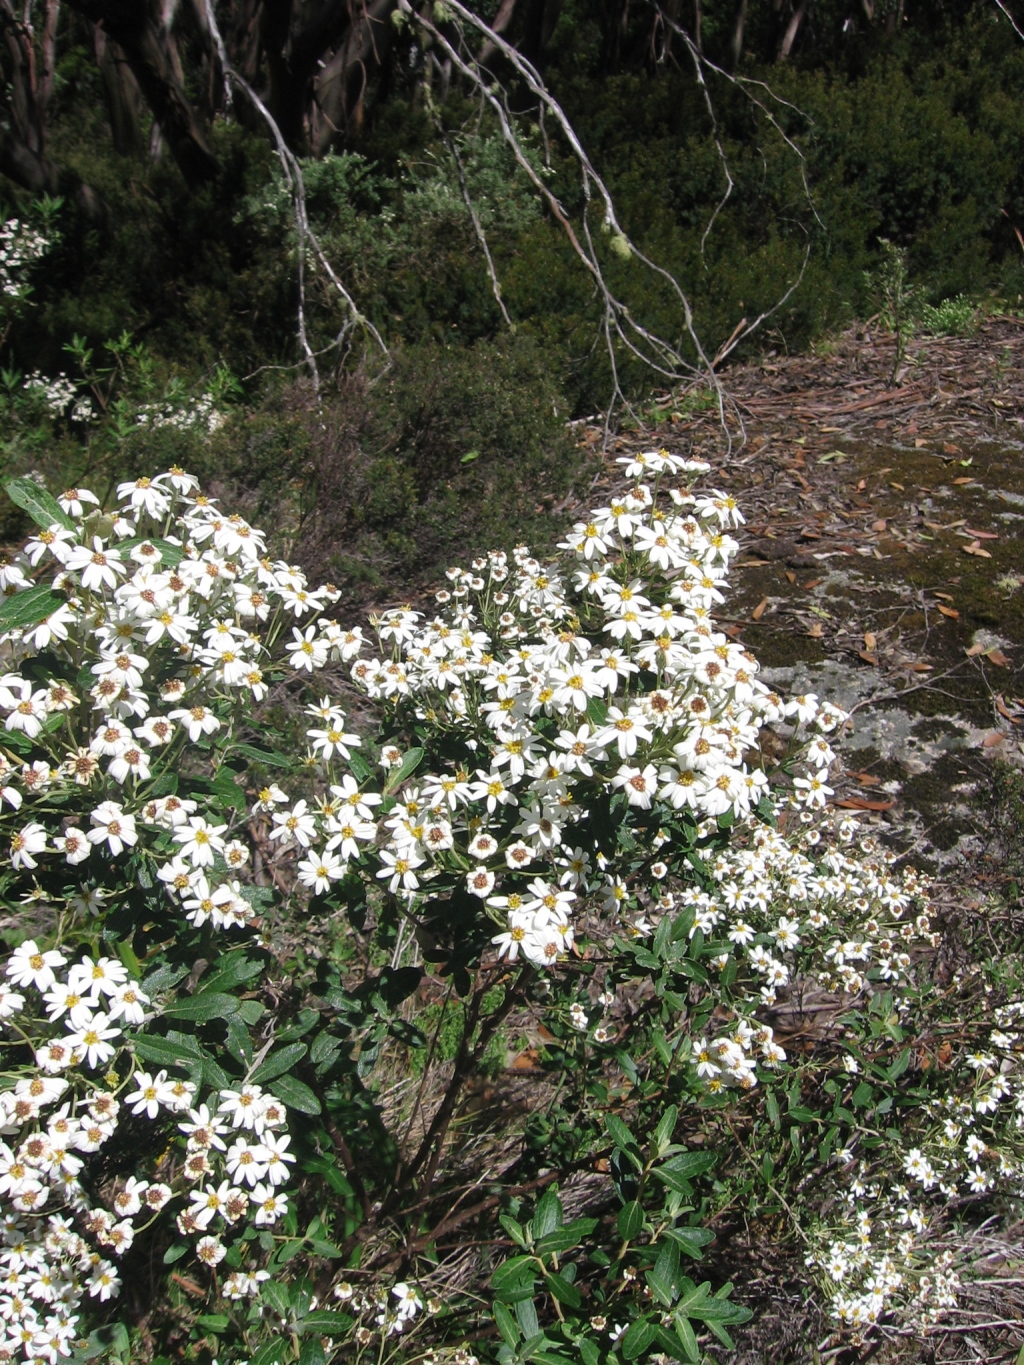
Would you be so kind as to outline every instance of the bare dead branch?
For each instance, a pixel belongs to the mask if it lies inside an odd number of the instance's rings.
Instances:
[[[347,319],[333,345],[340,346],[354,328],[359,327],[370,336],[386,357],[389,353],[385,342],[372,322],[362,314],[330,263],[309,223],[306,205],[304,177],[300,163],[288,146],[275,119],[248,81],[235,70],[230,61],[216,21],[212,0],[204,0],[209,35],[215,47],[225,86],[225,102],[229,103],[231,85],[243,93],[267,124],[273,137],[277,154],[292,200],[297,240],[297,329],[299,344],[311,374],[315,389],[319,395],[319,372],[316,356],[309,341],[305,311],[305,276],[307,243],[330,281],[343,300],[347,310]]]

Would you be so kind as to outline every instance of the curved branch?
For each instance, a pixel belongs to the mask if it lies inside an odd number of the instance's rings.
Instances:
[[[348,319],[336,338],[335,345],[342,344],[353,328],[358,326],[368,333],[386,357],[388,349],[376,327],[361,312],[328,260],[308,220],[304,180],[300,163],[288,146],[276,121],[250,84],[232,66],[216,21],[212,0],[204,0],[208,28],[220,64],[225,93],[225,106],[231,105],[231,86],[242,92],[265,121],[271,132],[281,167],[291,195],[297,238],[297,278],[298,292],[297,325],[299,343],[312,377],[315,389],[319,394],[319,373],[316,356],[309,341],[305,315],[305,277],[307,242],[348,309]]]

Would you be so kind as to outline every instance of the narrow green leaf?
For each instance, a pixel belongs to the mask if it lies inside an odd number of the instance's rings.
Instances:
[[[653,1144],[656,1153],[660,1155],[671,1143],[678,1115],[678,1108],[673,1105],[666,1110],[655,1131]]]
[[[549,1270],[544,1276],[545,1284],[552,1295],[560,1302],[572,1308],[578,1308],[581,1303],[581,1297],[577,1288],[562,1275]]]
[[[424,752],[422,748],[414,747],[407,751],[399,763],[388,772],[383,791],[386,796],[394,791],[418,768],[424,757]]]
[[[0,634],[16,630],[22,630],[42,622],[60,607],[66,604],[66,598],[44,583],[10,595],[0,597]]]
[[[272,1091],[288,1107],[309,1115],[318,1115],[321,1111],[321,1105],[315,1094],[307,1085],[288,1075],[281,1075],[274,1080]]]
[[[164,1007],[163,1013],[167,1017],[202,1022],[206,1022],[212,1019],[228,1017],[237,1011],[239,1002],[235,996],[219,992],[204,992],[199,994],[174,1001]]]
[[[694,1227],[665,1229],[665,1235],[675,1242],[684,1253],[695,1259],[701,1259],[702,1255],[701,1248],[713,1239],[714,1235],[710,1230]]]
[[[285,768],[289,766],[291,760],[281,754],[271,751],[260,749],[245,743],[233,744],[224,757],[228,757],[237,754],[253,762],[258,763],[271,767]]]
[[[61,508],[54,496],[26,475],[7,480],[4,484],[4,488],[11,501],[28,513],[34,522],[44,530],[56,524],[70,531],[75,531],[75,523]]]
[[[635,1200],[626,1204],[620,1211],[618,1215],[617,1224],[620,1235],[625,1241],[631,1241],[637,1237],[643,1227],[644,1221],[644,1211],[640,1203]]]
[[[700,1361],[700,1352],[695,1333],[687,1317],[682,1313],[677,1312],[674,1316],[675,1327],[684,1360],[695,1363]]]
[[[190,1068],[202,1059],[198,1047],[191,1039],[192,1047],[184,1046],[180,1043],[157,1035],[137,1035],[133,1040],[132,1045],[134,1052],[145,1061],[153,1062],[165,1067]]]
[[[264,1084],[290,1070],[296,1061],[305,1056],[307,1048],[304,1042],[296,1042],[280,1048],[270,1054],[251,1074],[249,1078],[253,1083]]]
[[[639,1148],[633,1135],[625,1124],[616,1116],[608,1113],[605,1117],[606,1126],[610,1136],[617,1147],[638,1170],[642,1168],[643,1162]]]
[[[518,1326],[512,1314],[504,1304],[498,1302],[493,1305],[493,1315],[500,1334],[508,1346],[514,1350],[518,1344],[521,1334]]]
[[[535,1259],[531,1256],[521,1255],[509,1259],[496,1268],[491,1277],[490,1283],[495,1290],[502,1291],[514,1285],[518,1286],[525,1281],[535,1278],[537,1268]]]
[[[352,1325],[353,1319],[347,1314],[340,1312],[324,1310],[316,1310],[307,1314],[298,1325],[298,1331],[316,1331],[325,1335],[338,1335],[347,1331]]]
[[[654,1326],[647,1318],[638,1318],[631,1325],[622,1338],[620,1344],[620,1350],[624,1360],[634,1360],[642,1354],[656,1337],[656,1331]]]
[[[556,1191],[548,1190],[540,1200],[535,1211],[531,1224],[532,1235],[536,1239],[543,1237],[562,1225],[564,1218],[562,1206]]]

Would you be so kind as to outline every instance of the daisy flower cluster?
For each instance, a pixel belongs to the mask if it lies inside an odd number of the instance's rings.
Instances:
[[[82,1303],[87,1297],[103,1304],[121,1290],[117,1261],[168,1204],[177,1209],[178,1232],[193,1239],[197,1258],[212,1268],[228,1254],[223,1232],[235,1224],[273,1225],[287,1209],[287,1197],[281,1190],[291,1162],[284,1104],[251,1083],[209,1095],[200,1104],[195,1083],[137,1069],[132,1054],[133,1037],[151,1015],[149,999],[117,959],[84,956],[72,962],[64,952],[26,939],[7,959],[0,989],[0,1015],[4,1028],[32,1045],[33,1062],[9,1072],[14,1084],[0,1092],[0,1204],[4,1220],[0,1259],[0,1359],[59,1360],[81,1335]],[[158,1121],[169,1115],[178,1131],[182,1157],[176,1168],[163,1161],[160,1181],[137,1175],[97,1181],[107,1143],[131,1117]],[[257,1291],[260,1273],[237,1272],[229,1291],[236,1297]]]
[[[929,1210],[919,1205],[905,1183],[854,1177],[845,1195],[846,1217],[842,1222],[816,1237],[817,1245],[807,1258],[807,1266],[818,1273],[827,1295],[832,1316],[843,1326],[860,1334],[888,1318],[918,1331],[942,1319],[956,1304],[961,1283],[954,1250],[941,1244]]]
[[[909,980],[914,946],[931,940],[921,883],[825,810],[840,712],[809,695],[784,701],[759,679],[756,658],[714,625],[742,517],[727,494],[692,491],[706,465],[653,451],[623,462],[628,489],[575,525],[553,564],[543,564],[522,547],[453,569],[429,613],[404,606],[379,612],[365,631],[332,618],[337,589],[311,588],[300,569],[269,557],[262,532],[215,505],[181,469],[123,483],[109,512],[88,489],[21,490],[40,528],[17,555],[0,563],[0,845],[6,852],[4,897],[23,906],[33,937],[9,962],[57,954],[29,1009],[12,1004],[3,1039],[18,1084],[67,1085],[55,1099],[85,1123],[105,1086],[121,1117],[173,1120],[179,1147],[166,1179],[179,1229],[211,1267],[223,1259],[233,1224],[272,1225],[285,1209],[289,1155],[283,1105],[245,1079],[205,1096],[131,1061],[131,1033],[171,1004],[117,962],[108,924],[139,895],[167,941],[221,933],[273,947],[254,914],[253,840],[272,863],[280,916],[335,912],[352,880],[436,940],[453,933],[477,956],[550,971],[592,944],[632,964],[638,946],[671,933],[734,1020],[688,1049],[694,1087],[748,1089],[787,1060],[771,1029],[755,1016],[804,973],[845,997]],[[260,707],[279,686],[306,705],[305,753],[250,799],[222,765],[232,755],[259,759]],[[758,742],[766,724],[791,734],[781,799],[770,789]],[[351,723],[339,699],[346,689],[382,716],[378,742]],[[10,1209],[47,1237],[49,1216],[106,1246],[75,1210],[57,1215]],[[230,1297],[258,1291],[260,1269],[231,1261]],[[105,973],[93,987],[77,967]]]
[[[27,267],[42,258],[53,244],[45,235],[16,218],[11,218],[0,227],[0,292],[8,299],[15,300],[23,298],[26,292],[25,272]]]
[[[334,1297],[344,1305],[345,1309],[363,1320],[354,1333],[356,1345],[367,1346],[379,1335],[386,1337],[399,1335],[408,1329],[425,1309],[428,1318],[440,1311],[441,1305],[436,1300],[424,1297],[416,1285],[403,1281],[394,1284],[389,1291],[387,1287],[379,1285],[364,1289],[355,1287],[349,1281],[342,1281],[334,1286]]]
[[[95,416],[95,409],[91,398],[80,393],[79,387],[62,371],[55,378],[48,378],[38,371],[34,371],[25,381],[24,388],[29,395],[40,400],[50,414],[56,417],[69,416],[70,420],[85,423],[91,422]]]
[[[951,1206],[967,1207],[991,1194],[1019,1200],[1024,1193],[1024,1002],[1011,1001],[960,1027],[978,1037],[979,1045],[962,1049],[936,1065],[931,1058],[920,1074],[936,1093],[917,1107],[912,1120],[886,1132],[886,1143],[859,1163],[848,1149],[843,1151],[842,1216],[817,1232],[817,1245],[807,1263],[821,1274],[835,1318],[849,1328],[865,1329],[888,1317],[914,1329],[937,1322],[956,1304],[964,1270],[954,1240],[943,1235]],[[856,1075],[860,1064],[848,1057],[846,1069]],[[902,1018],[907,1007],[897,1001]]]

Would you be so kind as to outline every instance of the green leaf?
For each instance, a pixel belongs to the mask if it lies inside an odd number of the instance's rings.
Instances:
[[[27,512],[34,522],[44,530],[55,524],[69,531],[75,531],[75,523],[61,508],[54,496],[26,475],[7,480],[3,486],[8,496],[13,503]]]
[[[660,1155],[671,1143],[678,1115],[678,1108],[673,1105],[666,1110],[655,1131],[653,1143],[655,1152]]]
[[[675,1299],[679,1266],[679,1249],[675,1241],[669,1240],[661,1245],[656,1263],[652,1269],[646,1272],[645,1277],[650,1288],[664,1307],[670,1307]]]
[[[422,748],[414,747],[407,751],[397,765],[389,770],[382,793],[387,795],[394,791],[418,768],[424,757],[424,752]]]
[[[489,1282],[496,1291],[501,1292],[520,1287],[525,1283],[532,1283],[536,1275],[537,1267],[536,1260],[531,1256],[523,1255],[510,1258],[495,1269]]]
[[[701,1248],[714,1239],[714,1235],[710,1230],[696,1227],[666,1229],[664,1235],[674,1241],[684,1253],[697,1260],[702,1258]]]
[[[633,1360],[640,1356],[655,1339],[656,1335],[656,1330],[653,1324],[647,1318],[638,1318],[630,1326],[618,1345],[624,1360]]]
[[[253,762],[273,767],[285,768],[290,765],[291,760],[279,753],[263,750],[244,743],[240,743],[231,746],[224,757],[229,757],[237,754]]]
[[[165,1067],[190,1068],[201,1060],[201,1053],[193,1038],[184,1043],[156,1035],[136,1035],[132,1044],[134,1052],[145,1061],[153,1062]]]
[[[581,1297],[578,1289],[560,1274],[549,1270],[544,1276],[545,1284],[553,1296],[560,1302],[574,1308],[580,1307]]]
[[[244,951],[232,951],[222,958],[220,964],[200,980],[197,994],[205,994],[210,991],[226,991],[259,975],[264,969],[264,964],[257,959],[246,958]]]
[[[526,1339],[538,1337],[539,1332],[539,1326],[536,1306],[532,1298],[528,1295],[523,1297],[515,1305],[515,1315]]]
[[[321,1111],[321,1105],[315,1094],[307,1085],[288,1075],[280,1075],[274,1082],[273,1093],[288,1107],[309,1115],[318,1115]]]
[[[617,1224],[620,1235],[625,1241],[631,1241],[637,1237],[644,1225],[644,1211],[639,1201],[633,1200],[625,1205],[618,1214]]]
[[[595,1343],[587,1337],[579,1336],[574,1339],[574,1343],[579,1353],[584,1365],[599,1365],[600,1355],[599,1349]]]
[[[695,1334],[689,1321],[685,1314],[677,1312],[673,1319],[683,1359],[689,1362],[699,1362],[701,1357],[699,1348]]]
[[[6,597],[0,597],[0,634],[37,625],[66,603],[66,597],[53,591],[48,585],[41,584]]]
[[[608,1113],[605,1117],[605,1123],[610,1136],[617,1147],[638,1170],[642,1169],[643,1162],[640,1150],[633,1135],[625,1124],[616,1116]]]
[[[304,1341],[299,1354],[298,1365],[326,1365],[326,1358],[324,1349],[318,1336],[311,1336]]]
[[[555,1191],[549,1189],[539,1201],[531,1223],[531,1232],[535,1239],[543,1237],[562,1225],[564,1217],[562,1205]]]
[[[187,1244],[177,1243],[168,1247],[163,1256],[163,1264],[168,1265],[174,1264],[184,1256],[189,1249]]]
[[[260,1347],[250,1359],[250,1365],[281,1365],[282,1355],[282,1348],[280,1338],[276,1336],[271,1340]]]
[[[473,462],[478,459],[480,455],[480,451],[476,449],[472,449],[462,456],[460,462],[465,465]]]
[[[592,727],[603,726],[606,720],[608,708],[607,703],[599,697],[591,697],[588,702],[585,716]]]
[[[525,1250],[527,1244],[525,1234],[521,1225],[509,1215],[501,1214],[499,1217],[499,1221],[512,1240],[521,1248]]]
[[[325,1335],[338,1335],[348,1331],[352,1325],[353,1319],[347,1314],[340,1312],[324,1310],[316,1310],[307,1314],[298,1325],[298,1331],[316,1331]]]
[[[278,1317],[283,1318],[287,1316],[290,1305],[290,1299],[287,1288],[279,1281],[272,1278],[263,1282],[261,1289],[261,1296]]]
[[[207,1330],[215,1332],[222,1332],[228,1329],[230,1325],[230,1318],[223,1314],[204,1314],[198,1316],[196,1320],[197,1324]]]
[[[514,1350],[518,1344],[521,1334],[518,1326],[512,1314],[504,1304],[496,1302],[493,1307],[493,1315],[500,1334],[508,1346]]]
[[[196,995],[177,1000],[165,1006],[163,1012],[166,1017],[205,1022],[215,1018],[225,1018],[237,1012],[239,1002],[235,996],[218,992],[203,992]]]
[[[291,1068],[296,1061],[305,1056],[307,1049],[304,1042],[296,1042],[280,1048],[270,1054],[251,1074],[249,1078],[254,1083],[262,1084],[280,1076]]]
[[[536,1240],[535,1249],[539,1254],[554,1253],[560,1253],[578,1246],[582,1239],[581,1234],[570,1226],[555,1229],[550,1233]]]

